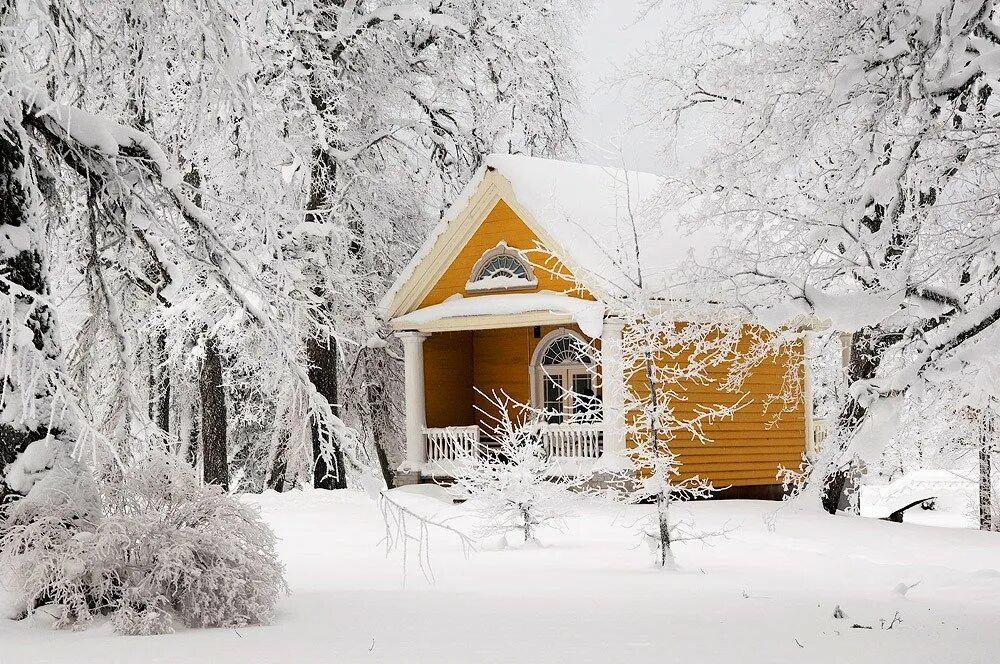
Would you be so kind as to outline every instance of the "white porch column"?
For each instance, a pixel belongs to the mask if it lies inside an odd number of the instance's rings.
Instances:
[[[625,431],[625,391],[623,371],[622,344],[623,321],[616,318],[607,318],[604,322],[601,338],[601,348],[603,399],[603,457],[615,465],[620,465],[626,448]]]
[[[399,470],[413,472],[421,470],[426,462],[426,448],[424,438],[424,431],[426,424],[423,343],[429,334],[413,331],[403,331],[396,334],[402,340],[404,348],[405,394],[406,441],[406,459]]]

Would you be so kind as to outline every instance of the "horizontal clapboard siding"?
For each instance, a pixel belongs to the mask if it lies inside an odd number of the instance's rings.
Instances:
[[[735,405],[741,398],[749,402],[731,418],[705,423],[703,430],[711,442],[706,444],[693,439],[688,433],[680,432],[669,446],[679,456],[681,480],[697,475],[720,487],[769,484],[780,484],[777,475],[779,467],[798,468],[805,448],[805,413],[801,400],[785,413],[777,402],[766,408],[770,396],[780,393],[789,365],[801,370],[801,347],[795,347],[786,355],[763,363],[749,374],[737,393],[723,391],[722,384],[728,376],[729,365],[723,364],[707,372],[711,382],[707,385],[699,383],[679,386],[676,390],[687,400],[675,402],[674,407],[678,416],[693,415],[701,408],[716,404],[723,406]],[[760,330],[747,327],[736,352],[747,351],[753,335],[766,334]],[[631,378],[633,388],[638,395],[644,393],[644,375],[636,372]],[[682,355],[669,360],[675,364],[684,364],[688,360]]]

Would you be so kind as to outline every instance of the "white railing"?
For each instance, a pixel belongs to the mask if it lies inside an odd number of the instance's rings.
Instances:
[[[453,461],[462,459],[468,456],[478,455],[480,451],[480,431],[477,425],[437,428],[428,428],[423,431],[427,447],[427,461],[432,462],[446,460]]]
[[[596,458],[600,456],[600,445],[602,437],[603,426],[598,423],[593,424],[545,424],[542,428],[542,433],[547,453],[551,457],[583,457]]]
[[[577,424],[542,424],[541,433],[548,456],[558,458],[572,457],[595,458],[600,457],[603,426],[599,423]],[[489,444],[481,441],[480,428],[475,425],[438,428],[425,428],[424,433],[428,462],[457,461],[467,457],[480,455]]]

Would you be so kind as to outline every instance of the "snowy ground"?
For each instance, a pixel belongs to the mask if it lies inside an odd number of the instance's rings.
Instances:
[[[412,565],[404,580],[399,557],[387,558],[379,543],[384,533],[377,507],[362,494],[310,492],[252,497],[279,535],[292,594],[283,601],[274,626],[232,630],[191,630],[160,637],[120,637],[102,625],[83,632],[55,632],[37,619],[19,622],[0,620],[0,664],[56,662],[543,662],[660,662],[690,659],[754,662],[995,662],[1000,644],[1000,535],[796,512],[774,503],[743,501],[699,502],[688,509],[705,529],[732,528],[728,537],[708,546],[695,542],[679,548],[680,572],[652,570],[648,549],[638,545],[632,525],[649,508],[638,506],[619,512],[593,507],[567,524],[566,532],[546,532],[544,548],[477,551],[466,560],[455,538],[447,533],[431,533],[432,584]],[[429,496],[406,493],[404,499],[416,509],[441,516],[458,515],[464,510]],[[838,604],[847,618],[832,617]]]

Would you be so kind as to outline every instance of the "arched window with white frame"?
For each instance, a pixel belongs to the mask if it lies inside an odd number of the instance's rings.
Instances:
[[[521,250],[510,247],[502,240],[496,247],[485,252],[475,265],[466,286],[466,291],[517,290],[523,290],[535,288],[538,283],[531,264]]]
[[[601,401],[595,390],[594,377],[596,372],[589,345],[574,331],[565,328],[561,328],[548,333],[537,346],[530,366],[533,406],[543,412],[546,421],[550,423],[593,422],[601,419]]]

